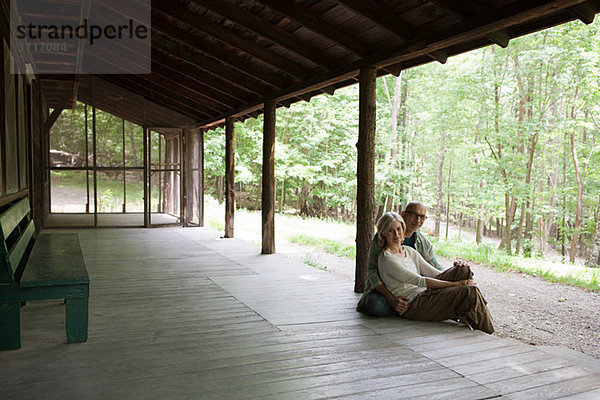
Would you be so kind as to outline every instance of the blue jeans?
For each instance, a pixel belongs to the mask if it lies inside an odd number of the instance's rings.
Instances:
[[[390,316],[397,315],[396,311],[390,306],[385,297],[375,290],[373,290],[368,296],[365,302],[365,311],[368,315],[376,317],[385,317]]]

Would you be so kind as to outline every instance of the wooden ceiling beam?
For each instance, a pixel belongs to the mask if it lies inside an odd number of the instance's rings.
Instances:
[[[392,65],[391,65],[384,67],[385,70],[390,73],[396,77],[398,77],[401,73],[402,69],[400,65],[396,64]]]
[[[320,90],[325,87],[335,85],[340,82],[351,80],[355,80],[359,70],[352,69],[352,70],[341,72],[343,71],[332,72],[318,76],[306,82],[292,86],[258,99],[253,102],[234,110],[203,122],[199,127],[211,127],[216,124],[222,123],[225,118],[229,116],[236,116],[246,114],[257,110],[261,110],[266,101],[275,101],[276,103],[285,104],[287,99],[294,98],[298,98],[305,93],[308,93],[315,90]]]
[[[438,50],[427,54],[430,58],[442,64],[446,63],[448,58],[448,54],[442,50]]]
[[[499,31],[491,32],[485,35],[486,38],[499,46],[503,48],[507,47],[510,41],[510,35],[504,30],[497,30]]]
[[[157,14],[153,19],[153,29],[198,51],[205,54],[209,54],[214,58],[219,60],[227,64],[232,68],[254,77],[267,84],[275,88],[280,88],[292,83],[292,81],[274,73],[263,66],[257,66],[251,62],[242,62],[241,57],[219,46],[201,38],[192,36],[189,32],[170,23],[163,17]]]
[[[322,90],[323,92],[328,94],[329,95],[334,95],[337,89],[334,85],[330,85],[330,86],[323,87]]]
[[[320,35],[361,56],[368,54],[371,50],[369,46],[335,26],[331,24],[319,16],[313,13],[308,9],[292,1],[276,0],[255,0],[259,2],[299,23],[308,29]]]
[[[75,109],[76,104],[77,100],[77,94],[79,86],[79,81],[83,60],[84,46],[84,42],[79,40],[77,43],[76,57],[75,66],[75,72],[76,76],[73,87],[73,95],[71,108]],[[79,26],[83,25],[83,22],[87,20],[89,16],[91,6],[89,1],[85,1],[81,3],[81,8],[79,22]]]
[[[600,2],[596,0],[591,0],[593,1],[588,1],[584,3],[578,4],[570,8],[570,12],[577,18],[581,21],[586,24],[591,24],[594,20],[595,16],[598,11],[600,4]]]
[[[40,81],[53,81],[66,82],[64,81],[74,82],[75,78],[75,74],[42,74],[37,76]]]
[[[163,52],[177,57],[184,60],[229,82],[245,90],[253,92],[258,95],[267,93],[271,90],[264,85],[257,82],[251,76],[239,73],[216,61],[203,55],[193,51],[183,44],[173,42],[158,35],[154,34],[152,38],[153,47],[159,49]]]
[[[431,0],[435,5],[445,10],[461,20],[465,20],[484,12],[484,8],[471,2],[466,4],[464,0]],[[504,29],[484,35],[490,42],[494,43],[503,48],[508,46],[510,40],[510,36]]]
[[[472,1],[458,0],[430,0],[436,7],[440,8],[459,19],[466,19],[470,17],[479,13],[482,8]]]
[[[160,50],[156,49],[153,53],[153,60],[163,65],[176,70],[185,75],[189,78],[217,92],[235,99],[243,103],[255,99],[257,94],[229,82],[216,75],[209,73],[182,59],[174,58]]]
[[[183,74],[167,65],[163,65],[156,61],[153,61],[151,65],[152,73],[165,79],[172,81],[176,84],[193,91],[196,95],[204,98],[211,102],[230,108],[239,106],[242,102],[232,97],[226,95],[215,90],[210,87],[192,79],[188,75]]]
[[[479,15],[471,18],[454,27],[432,33],[430,37],[413,41],[380,51],[364,58],[356,64],[347,67],[351,68],[360,65],[366,65],[376,68],[380,68],[392,64],[400,63],[436,51],[441,50],[480,38],[498,31],[503,31],[514,25],[531,21],[555,14],[561,11],[568,12],[569,7],[583,2],[579,0],[556,0],[547,2],[533,1],[523,1],[515,2],[509,7],[503,6],[492,9],[488,9],[485,15]]]
[[[102,79],[118,86],[142,97],[147,100],[197,120],[201,120],[211,118],[210,114],[200,111],[194,104],[186,104],[186,102],[168,95],[162,90],[151,90],[145,83],[133,78],[133,76],[126,77],[122,75],[115,75],[110,74],[98,76]]]
[[[197,112],[208,116],[217,114],[225,109],[224,107],[215,107],[216,103],[210,104],[210,102],[197,96],[191,91],[185,91],[175,85],[170,85],[170,82],[152,74],[153,75],[137,75],[130,77],[138,84],[146,88],[152,93],[162,93],[162,95],[171,99],[175,102],[186,106],[191,109],[195,109]]]
[[[152,7],[175,20],[183,23],[197,30],[208,34],[230,45],[243,52],[252,56],[266,64],[298,80],[306,79],[314,74],[313,72],[273,52],[251,40],[245,38],[219,24],[213,22],[209,19],[180,6],[171,8],[160,3]]]
[[[140,79],[147,83],[149,89],[154,90],[162,90],[168,97],[178,97],[189,102],[188,105],[194,105],[208,114],[220,113],[230,108],[212,100],[176,81],[153,72],[152,74],[142,75],[135,75],[136,79]]]
[[[340,60],[327,54],[322,50],[300,40],[292,34],[276,26],[269,23],[263,19],[252,14],[243,8],[224,1],[194,0],[194,3],[219,14],[225,18],[238,24],[268,39],[306,59],[318,65],[327,69],[332,69],[341,65]]]
[[[390,9],[374,1],[354,0],[338,0],[339,3],[376,23],[405,40],[413,39],[419,35],[415,27],[401,17],[395,14],[390,12]]]

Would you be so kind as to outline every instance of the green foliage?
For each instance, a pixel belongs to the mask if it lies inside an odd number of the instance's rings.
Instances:
[[[224,222],[221,220],[216,219],[214,218],[210,218],[209,221],[209,226],[214,229],[218,231],[224,231]]]
[[[287,238],[289,242],[306,245],[321,249],[327,252],[341,257],[354,258],[356,257],[356,249],[355,245],[348,245],[336,240],[321,238],[299,234],[301,235],[293,235]]]
[[[529,258],[534,254],[534,244],[532,240],[526,238],[521,241],[521,243],[523,254],[524,257]]]
[[[487,225],[497,219],[505,223],[511,204],[515,204],[514,219],[510,229],[524,241],[520,245],[527,256],[536,252],[531,243],[541,242],[566,248],[573,237],[577,202],[577,187],[570,137],[574,135],[582,182],[583,223],[579,229],[581,242],[590,247],[595,227],[594,214],[599,202],[600,182],[600,21],[587,25],[575,22],[512,40],[506,49],[490,46],[450,58],[446,64],[432,63],[402,71],[399,77],[385,76],[378,78],[376,91],[377,113],[375,183],[375,205],[384,209],[399,208],[412,198],[428,204],[431,216],[436,209],[449,210],[450,219],[480,220]],[[275,152],[276,200],[278,211],[294,211],[305,216],[330,217],[352,221],[356,214],[356,146],[358,134],[358,84],[336,90],[335,96],[322,95],[278,109]],[[236,187],[238,205],[253,209],[260,206],[262,160],[262,116],[236,124]],[[95,115],[100,166],[116,167],[124,165],[139,166],[143,160],[141,128],[98,110]],[[85,144],[91,139],[92,113],[79,103],[74,111],[64,112],[55,125],[50,137],[51,149],[71,152],[82,164],[92,152]],[[225,136],[223,128],[205,133],[204,139],[204,160],[206,191],[222,198],[223,189]],[[159,137],[155,133],[151,139],[152,162],[159,162]]]
[[[95,117],[97,161],[98,166],[109,167],[139,167],[143,166],[143,131],[141,127],[98,109],[96,109]],[[68,152],[74,156],[77,166],[84,167],[86,158],[90,159],[89,164],[91,166],[91,157],[93,153],[93,128],[94,120],[92,107],[85,107],[85,103],[77,102],[76,107],[72,110],[63,111],[52,128],[50,135],[50,149]],[[153,152],[157,154],[158,146],[153,140],[154,145]]]
[[[538,277],[550,282],[564,283],[584,288],[589,290],[600,291],[600,271],[595,271],[592,269],[585,269],[579,272],[563,274],[559,274],[547,268],[531,268],[526,266],[527,264],[523,262],[524,258],[517,256],[508,256],[503,252],[490,246],[485,244],[475,245],[452,240],[444,241],[438,241],[432,240],[436,253],[443,257],[463,259],[491,267],[496,270],[501,271],[515,271]]]
[[[307,265],[320,270],[325,270],[328,268],[325,266],[321,266],[323,265],[319,264],[318,259],[309,254],[306,254],[303,258],[303,262]]]
[[[99,198],[98,211],[101,212],[114,212],[115,210],[116,200],[111,189],[107,189],[103,192],[102,192]]]
[[[436,253],[443,257],[450,258],[460,258],[472,261],[477,263],[489,265],[499,270],[517,270],[518,268],[514,258],[506,255],[505,253],[494,248],[487,244],[474,245],[470,244],[466,245],[462,242],[451,240],[440,241],[432,240]]]
[[[97,178],[97,187],[99,188],[98,207],[98,212],[122,212],[123,192],[123,184],[122,177],[115,178],[104,174],[98,173]],[[86,173],[81,171],[61,170],[54,170],[52,173],[52,185],[54,189],[64,189],[76,192],[83,191],[85,196],[86,185]],[[127,188],[127,211],[143,211],[143,202],[144,192],[143,185],[136,180],[132,180],[128,175]],[[158,204],[158,191],[153,189],[152,196],[152,204]],[[89,182],[91,189],[93,186],[93,175],[89,174]],[[93,190],[89,193],[92,197],[89,201],[93,202]]]

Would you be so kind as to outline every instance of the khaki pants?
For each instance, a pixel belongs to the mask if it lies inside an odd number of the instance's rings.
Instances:
[[[417,296],[410,302],[407,311],[401,316],[410,320],[430,321],[441,321],[454,318],[465,317],[474,329],[478,329],[490,334],[494,332],[491,315],[486,305],[487,304],[480,291],[476,286],[460,286],[440,289],[428,289]],[[437,275],[436,279],[451,281],[470,279],[473,275],[468,266],[455,266]]]

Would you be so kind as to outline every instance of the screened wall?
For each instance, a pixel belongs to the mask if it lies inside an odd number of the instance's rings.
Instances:
[[[49,214],[46,227],[63,227],[67,226],[88,227],[155,226],[160,225],[183,224],[183,190],[184,180],[182,175],[183,129],[145,129],[141,126],[81,102],[71,110],[64,110],[51,129],[48,140],[49,162],[48,168],[49,180]]]

